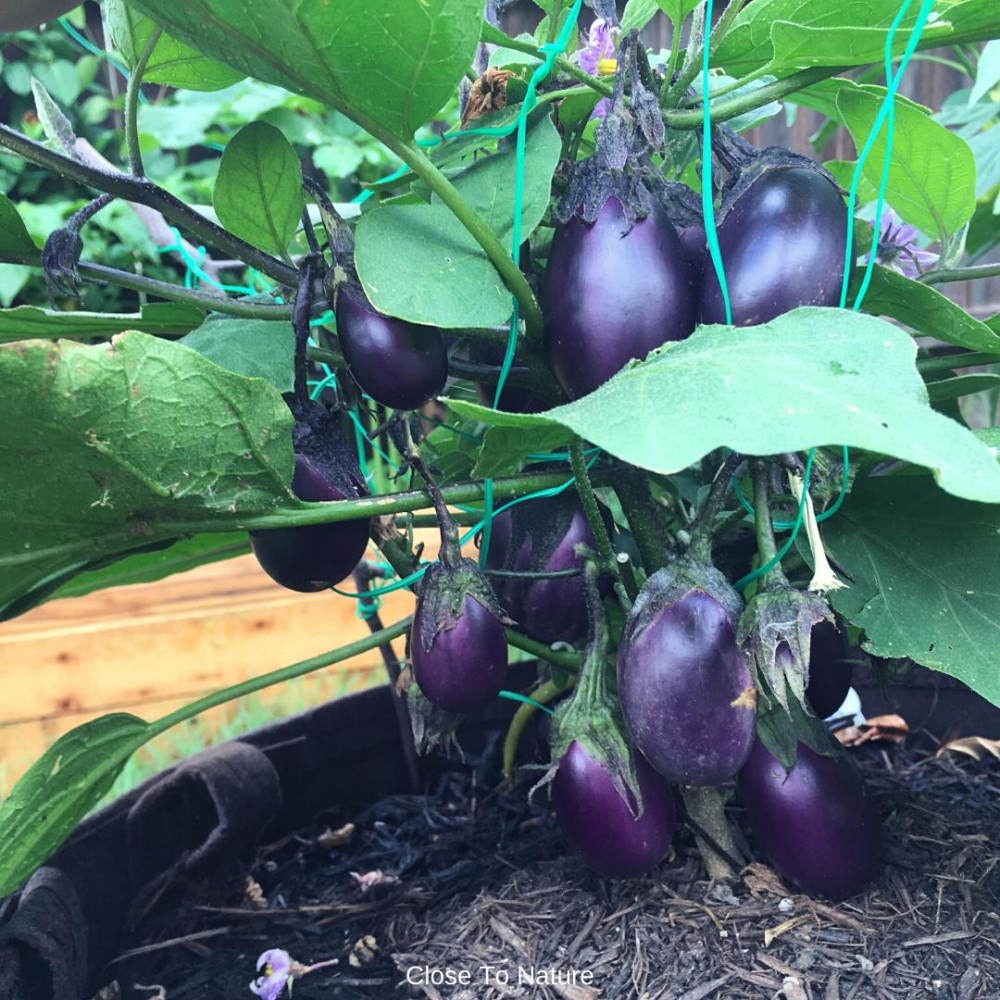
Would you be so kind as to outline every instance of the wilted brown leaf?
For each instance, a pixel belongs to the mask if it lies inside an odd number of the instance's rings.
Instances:
[[[491,67],[471,85],[467,104],[460,123],[460,129],[464,129],[470,124],[490,112],[505,109],[507,101],[506,96],[507,81],[516,74],[511,71]]]
[[[935,755],[940,758],[950,751],[965,754],[977,760],[983,759],[983,754],[987,753],[1000,760],[1000,740],[993,740],[982,737],[974,736],[952,740],[941,746]]]
[[[837,731],[834,735],[842,745],[849,747],[857,746],[875,740],[882,740],[894,743],[901,743],[909,732],[909,727],[905,720],[898,715],[891,714],[874,717],[866,720],[860,726],[849,726]]]

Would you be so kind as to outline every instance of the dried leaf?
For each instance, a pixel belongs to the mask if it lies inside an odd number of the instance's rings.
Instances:
[[[779,876],[773,869],[761,863],[755,862],[747,866],[743,872],[743,880],[752,895],[766,894],[786,897],[788,893]]]
[[[984,752],[1000,760],[1000,741],[977,736],[972,736],[953,740],[941,746],[935,756],[940,758],[950,751],[965,754],[977,760],[983,759]]]
[[[319,846],[325,849],[331,849],[343,846],[350,842],[355,831],[355,827],[353,823],[348,823],[334,831],[329,829],[324,830],[317,838],[317,842]]]
[[[469,124],[491,112],[502,110],[506,107],[507,101],[506,93],[508,80],[517,74],[509,70],[491,67],[472,84],[466,106],[460,124],[460,129],[465,129]]]
[[[780,936],[790,930],[810,920],[810,916],[804,914],[790,918],[774,928],[766,929],[764,933],[764,941],[765,947],[769,947],[772,942]]]
[[[366,935],[357,940],[352,947],[348,960],[350,965],[355,968],[359,968],[363,965],[367,964],[374,959],[379,949],[377,941],[375,937],[371,935]]]
[[[901,743],[910,731],[907,723],[899,715],[889,714],[866,719],[860,726],[849,726],[837,731],[834,735],[843,746],[852,747],[876,740],[881,740],[893,743]]]

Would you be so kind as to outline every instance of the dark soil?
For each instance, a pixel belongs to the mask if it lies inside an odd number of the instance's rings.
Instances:
[[[568,854],[541,792],[529,805],[530,778],[514,792],[497,792],[482,780],[483,767],[450,772],[429,795],[388,797],[355,816],[324,816],[318,825],[260,851],[249,892],[236,906],[188,907],[135,945],[142,953],[116,964],[122,989],[105,995],[157,997],[152,984],[162,984],[163,1000],[253,1000],[248,988],[259,952],[278,946],[303,963],[338,958],[338,965],[295,980],[295,999],[422,997],[477,1000],[505,997],[763,1000],[899,1000],[917,998],[1000,1000],[1000,764],[995,760],[935,759],[931,741],[914,736],[903,747],[870,745],[853,751],[885,816],[885,869],[869,893],[835,905],[793,893],[763,863],[752,864],[729,886],[706,883],[691,831],[681,823],[671,856],[643,881],[615,882],[597,878]],[[421,978],[425,967],[440,974],[468,972],[470,985],[406,985],[406,976]],[[321,835],[349,821],[356,827],[349,843],[336,847]],[[532,970],[562,976],[556,985],[519,984]],[[363,891],[355,874],[377,881],[385,880]]]

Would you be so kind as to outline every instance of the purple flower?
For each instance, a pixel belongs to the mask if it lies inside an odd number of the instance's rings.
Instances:
[[[891,209],[886,209],[882,216],[876,256],[876,262],[914,280],[939,261],[939,255],[921,248],[918,241],[918,230],[911,225],[900,222]]]
[[[589,33],[588,44],[579,50],[577,54],[580,67],[590,75],[598,77],[603,76],[613,76],[617,67],[617,56],[611,27],[605,20],[598,18],[593,22]],[[610,100],[603,97],[595,107],[590,117],[604,119],[610,109]]]
[[[292,959],[288,953],[280,949],[269,949],[260,955],[257,962],[257,972],[262,974],[248,986],[251,991],[263,1000],[276,1000],[292,978]]]

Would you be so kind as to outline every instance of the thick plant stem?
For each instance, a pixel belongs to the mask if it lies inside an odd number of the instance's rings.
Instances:
[[[105,171],[59,153],[0,123],[0,147],[27,161],[66,178],[126,200],[154,208],[173,223],[198,237],[204,243],[225,250],[229,255],[258,270],[283,285],[294,286],[298,276],[295,267],[277,259],[240,239],[214,223],[162,188],[145,178],[136,178],[122,173]],[[85,273],[81,264],[80,273]]]
[[[576,482],[576,487],[583,511],[589,523],[595,539],[602,570],[610,573],[616,578],[620,578],[619,568],[608,531],[599,509],[587,467],[582,440],[577,436],[568,448],[572,469]],[[635,594],[628,596],[634,600]]]
[[[961,352],[938,356],[919,358],[916,363],[918,371],[922,374],[979,366],[992,365],[1000,363],[1000,353],[972,352]]]
[[[740,851],[736,845],[730,825],[725,813],[721,791],[714,787],[682,786],[681,793],[687,813],[692,822],[697,845],[704,861],[711,880],[718,881],[734,876],[740,865]]]
[[[621,469],[616,472],[615,489],[637,545],[646,575],[650,576],[666,564],[669,550],[669,542],[663,522],[662,511],[651,494],[645,474],[637,469]]]
[[[774,535],[770,502],[769,465],[764,459],[755,459],[751,465],[755,514],[755,528],[761,565],[765,565],[773,560],[777,553]],[[762,579],[763,584],[787,582],[779,562]]]
[[[162,34],[162,28],[156,27],[151,34],[129,78],[126,91],[125,118],[126,141],[131,172],[135,177],[144,177],[144,171],[138,137],[137,119],[139,98],[143,76],[150,57]]]
[[[979,279],[1000,276],[1000,263],[973,266],[948,269],[933,270],[926,272],[919,277],[918,281],[929,285]]]
[[[711,548],[716,518],[722,509],[731,485],[731,478],[744,460],[741,455],[734,453],[726,458],[713,481],[707,498],[691,531],[692,538],[691,551],[701,562],[709,562],[711,558]]]

